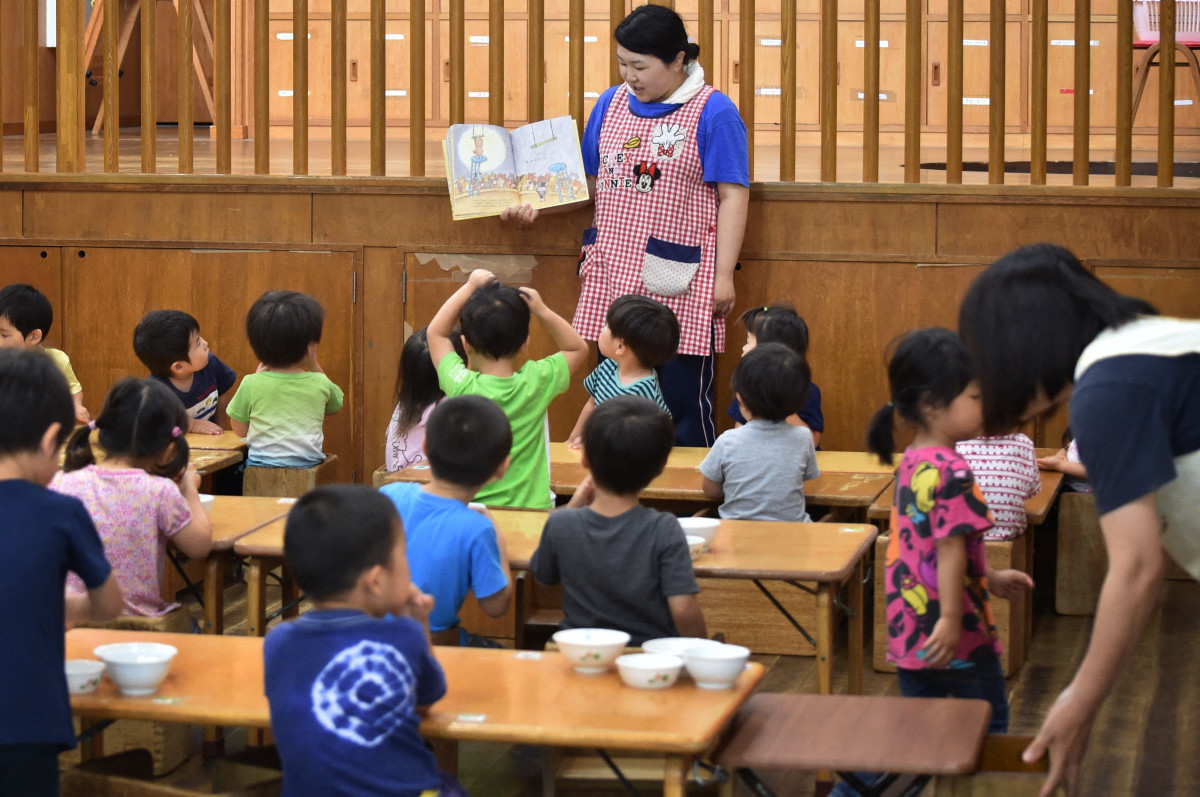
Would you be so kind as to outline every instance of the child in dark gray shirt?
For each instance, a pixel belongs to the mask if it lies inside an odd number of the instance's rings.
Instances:
[[[655,403],[643,397],[625,396],[604,401],[586,420],[582,434],[583,464],[591,474],[580,486],[569,507],[555,511],[549,517],[529,569],[543,585],[563,585],[564,628],[599,627],[625,631],[631,635],[631,645],[639,646],[649,638],[683,636],[706,637],[706,627],[698,599],[699,590],[683,533],[676,517],[639,505],[639,492],[662,472],[675,437],[671,420]]]
[[[721,518],[809,522],[802,482],[819,476],[814,443],[809,428],[789,425],[786,419],[804,405],[810,382],[810,367],[799,354],[779,342],[758,345],[741,359],[733,374],[733,387],[747,424],[723,433],[700,466],[705,494],[711,498],[723,500],[719,511]]]

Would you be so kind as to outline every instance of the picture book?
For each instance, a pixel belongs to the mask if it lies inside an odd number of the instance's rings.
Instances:
[[[570,115],[532,123],[510,131],[502,127],[483,124],[458,124],[451,126],[443,145],[453,218],[457,220],[499,215],[504,208],[519,204],[529,204],[538,209],[553,207],[588,199],[588,191],[576,125]]]

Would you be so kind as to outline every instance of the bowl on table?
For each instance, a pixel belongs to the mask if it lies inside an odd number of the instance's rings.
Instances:
[[[688,673],[699,687],[707,689],[720,689],[731,688],[738,677],[744,669],[750,655],[749,649],[742,646],[726,644],[693,646],[683,651],[682,656]]]
[[[94,649],[94,654],[103,661],[108,675],[124,696],[144,696],[153,694],[165,678],[172,660],[179,651],[171,645],[147,642],[130,642],[103,645]]]
[[[75,659],[65,661],[65,674],[70,694],[86,694],[94,691],[97,687],[105,670],[105,666],[103,662],[91,660]]]
[[[615,661],[620,675],[625,684],[635,688],[655,690],[668,688],[675,683],[683,666],[683,661],[679,656],[660,653],[642,653],[638,654],[627,654],[617,657]]]
[[[679,518],[679,523],[685,535],[701,537],[704,541],[704,550],[708,550],[711,546],[713,540],[717,534],[720,523],[720,518],[688,517],[690,518]]]
[[[713,640],[695,637],[668,637],[648,640],[642,644],[642,648],[645,652],[678,656],[682,658],[685,651],[697,647],[704,647],[720,646],[724,643]]]
[[[606,672],[613,661],[620,655],[631,638],[628,633],[609,629],[586,628],[560,630],[551,637],[562,653],[571,663],[577,672],[585,674],[600,674]]]
[[[706,546],[705,538],[699,536],[687,535],[685,537],[691,559],[694,560],[702,554]]]
[[[200,503],[207,514],[211,514],[212,509],[215,501],[215,496],[210,494],[199,494]]]

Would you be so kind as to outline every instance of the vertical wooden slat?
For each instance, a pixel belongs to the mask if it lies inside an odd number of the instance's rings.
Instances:
[[[57,155],[56,162],[58,172],[80,172],[84,170],[82,95],[83,81],[81,26],[82,4],[70,0],[57,4],[57,46],[56,51],[57,73],[57,108],[56,125]]]
[[[370,11],[370,32],[371,84],[370,88],[371,142],[371,176],[384,176],[386,172],[386,59],[385,51],[386,33],[386,0],[371,0]],[[462,0],[457,0],[459,16],[462,11]],[[452,108],[454,100],[452,95]]]
[[[963,0],[949,0],[948,10],[947,97],[947,135],[946,182],[953,184],[962,183],[962,135],[963,99]]]
[[[309,78],[308,43],[309,28],[307,0],[293,0],[293,40],[292,44],[293,62],[293,175],[308,175]]]
[[[450,116],[451,124],[463,123],[465,118],[465,0],[450,0],[450,62],[449,66]]]
[[[782,87],[780,121],[780,181],[795,181],[796,168],[797,44],[796,0],[783,0],[781,10],[781,83]],[[822,168],[824,171],[824,149],[825,139],[822,135]],[[822,102],[824,102],[825,87],[822,82]],[[822,49],[822,66],[824,62],[825,53]]]
[[[504,8],[504,0],[489,0],[489,116],[489,123],[500,126],[504,124]]]
[[[269,103],[270,85],[269,34],[269,0],[254,0],[254,55],[253,60],[255,65],[254,86],[255,174],[270,174]]]
[[[905,38],[905,53],[905,183],[920,183],[920,162],[921,158],[920,139],[922,123],[921,112],[922,83],[924,66],[922,58],[923,22],[922,15],[924,4],[921,0],[906,0]]]
[[[410,84],[409,88],[410,110],[410,176],[421,176],[425,175],[425,144],[426,60],[425,13],[424,0],[410,0]]]
[[[3,87],[4,80],[0,80],[0,136],[3,135],[4,120]],[[4,37],[7,32],[7,26],[4,21],[0,21],[0,64],[3,64],[3,43]],[[0,146],[0,173],[4,168],[4,163],[2,146]]]
[[[231,0],[215,0],[214,59],[214,89],[216,137],[216,170],[218,174],[231,174],[232,120],[232,35]]]
[[[837,48],[838,0],[821,0],[821,30],[819,95],[821,132],[821,182],[836,182],[837,106]],[[784,86],[785,92],[795,93],[795,81]],[[784,46],[795,48],[794,38],[790,41],[785,40]],[[794,124],[791,133],[794,148]]]
[[[707,82],[712,83],[715,77],[713,70],[714,36],[714,0],[699,0],[698,7],[698,28],[697,32],[700,49],[699,62],[704,71]]]
[[[1159,115],[1157,184],[1160,188],[1173,186],[1174,152],[1174,121],[1175,77],[1176,5],[1175,0],[1162,0],[1160,8],[1159,99]]]
[[[40,84],[38,38],[38,0],[23,0],[23,42],[24,132],[25,172],[38,172],[40,155],[39,148]]]
[[[1075,0],[1074,49],[1074,88],[1073,185],[1087,185],[1089,181],[1090,137],[1090,40],[1091,0]]]
[[[880,5],[879,0],[866,0],[864,8],[864,121],[863,156],[863,181],[870,183],[878,182],[879,142],[879,115]]]
[[[527,66],[527,117],[531,122],[542,119],[544,114],[545,80],[546,75],[545,48],[544,0],[529,0],[529,17],[527,25],[528,34],[529,60]],[[616,62],[615,55],[610,52],[610,64],[615,66]]]
[[[347,135],[347,5],[346,0],[332,0],[331,9],[331,58],[330,65],[331,111],[331,175],[342,176],[347,173],[346,139]]]
[[[1006,21],[1005,16],[1006,0],[990,0],[989,75],[989,165],[988,170],[989,184],[1003,184],[1005,177],[1005,91]]]
[[[609,11],[611,32],[610,39],[610,62],[609,81],[610,85],[616,85],[622,82],[616,55],[617,42],[615,36],[615,30],[625,16],[625,0],[610,0],[610,7]],[[540,4],[543,0],[537,0]]]
[[[157,149],[157,115],[155,90],[156,80],[156,36],[143,34],[140,38],[141,77],[140,97],[141,107],[140,143],[141,147],[141,172],[145,174],[156,173]],[[140,7],[140,25],[142,31],[156,31],[156,3],[143,0]]]
[[[1041,186],[1046,183],[1047,168],[1048,80],[1048,0],[1032,0],[1031,60],[1030,103],[1031,153],[1030,182]]]
[[[583,0],[569,0],[569,75],[568,79],[569,91],[569,110],[577,125],[578,133],[581,139],[584,125],[584,36],[585,32],[584,21],[585,9]]]
[[[739,9],[739,81],[739,109],[747,129],[750,179],[754,180],[755,97],[755,0],[740,0]]]
[[[194,70],[192,58],[193,44],[193,0],[177,0],[178,17],[177,89],[178,103],[178,173],[189,174],[193,172],[193,137],[194,133],[193,118],[193,90]]]
[[[1116,98],[1115,185],[1120,186],[1131,186],[1132,135],[1132,87],[1133,37],[1132,2],[1118,2],[1117,10]]]
[[[119,172],[119,67],[117,59],[118,41],[118,32],[120,27],[119,4],[116,0],[107,0],[103,5],[103,38],[104,42],[103,61],[104,76],[103,83],[104,123],[104,151],[103,160],[105,173]],[[87,69],[88,65],[83,63],[83,69]]]

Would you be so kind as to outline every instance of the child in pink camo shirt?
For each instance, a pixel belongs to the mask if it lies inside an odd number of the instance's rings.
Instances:
[[[998,436],[974,438],[956,443],[956,451],[966,459],[986,499],[993,516],[994,526],[984,533],[984,539],[990,541],[1012,540],[1024,533],[1027,527],[1025,500],[1041,492],[1041,485],[1037,457],[1032,441],[1022,433]]]

